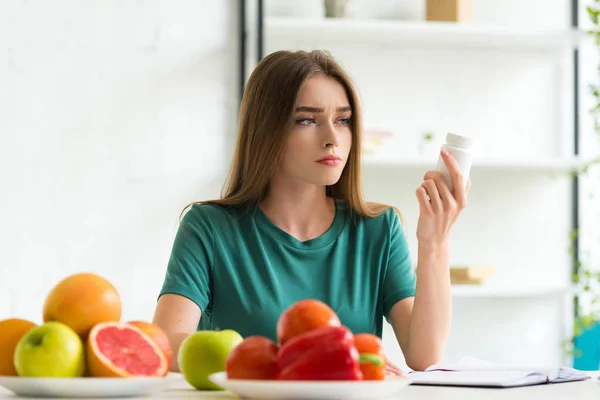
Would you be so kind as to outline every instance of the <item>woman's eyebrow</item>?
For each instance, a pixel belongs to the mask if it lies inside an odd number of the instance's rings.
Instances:
[[[314,107],[304,106],[300,106],[296,108],[295,112],[307,112],[320,113],[324,112],[324,108]],[[343,106],[345,107],[340,107],[336,110],[339,112],[343,112],[350,111],[352,110],[351,106]]]

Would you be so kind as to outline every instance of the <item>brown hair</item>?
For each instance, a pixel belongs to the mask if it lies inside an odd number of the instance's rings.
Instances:
[[[351,127],[352,131],[352,144],[348,160],[339,180],[333,185],[326,187],[327,195],[344,200],[359,215],[370,217],[377,216],[390,207],[382,204],[366,202],[362,195],[360,168],[362,132],[362,116],[358,94],[350,77],[331,55],[323,50],[309,51],[279,51],[269,54],[258,63],[248,80],[241,103],[236,147],[229,175],[221,194],[221,199],[203,202],[229,206],[248,205],[258,205],[265,197],[270,179],[280,162],[293,119],[296,97],[302,84],[315,74],[322,74],[336,80],[344,87],[352,109]]]

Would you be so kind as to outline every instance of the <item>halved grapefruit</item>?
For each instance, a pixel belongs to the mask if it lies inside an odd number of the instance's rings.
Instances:
[[[152,339],[151,337],[135,326],[124,323],[114,322],[106,322],[95,325],[90,332],[86,343],[87,361],[90,375],[94,377],[123,377],[146,376],[165,376],[168,370],[168,362],[163,352]]]
[[[149,335],[154,342],[163,352],[167,361],[167,365],[171,363],[173,354],[172,353],[172,349],[167,335],[158,325],[143,321],[138,320],[126,322],[140,329],[145,333]]]

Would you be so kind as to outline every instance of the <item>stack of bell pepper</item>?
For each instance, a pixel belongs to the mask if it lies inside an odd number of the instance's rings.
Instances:
[[[328,326],[315,329],[295,337],[284,344],[279,350],[277,356],[277,361],[279,372],[277,379],[282,380],[383,380],[385,363],[381,342],[376,336],[368,334],[353,335],[350,330],[342,326]]]
[[[362,380],[362,375],[359,363],[359,354],[355,346],[352,333],[344,327],[328,326],[309,331],[293,338],[286,342],[280,349],[277,355],[277,362],[279,369],[277,379],[284,380]]]

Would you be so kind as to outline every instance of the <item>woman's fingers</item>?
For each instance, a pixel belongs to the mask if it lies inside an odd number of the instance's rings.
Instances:
[[[444,176],[440,172],[436,171],[428,171],[425,175],[424,180],[432,179],[435,183],[441,199],[446,206],[450,205],[454,199],[452,194],[446,182]]]
[[[416,195],[420,206],[421,213],[428,215],[431,215],[433,212],[431,204],[428,197],[426,189],[422,186],[419,186],[416,191]]]
[[[442,209],[442,200],[435,181],[432,179],[428,179],[423,182],[422,187],[424,187],[427,192],[433,211],[438,211]]]
[[[459,166],[455,159],[450,154],[446,152],[442,152],[442,157],[446,165],[452,181],[454,197],[461,209],[466,206],[467,199],[465,183]]]
[[[392,363],[388,360],[387,360],[384,372],[388,375],[399,376],[403,376],[406,374],[401,369]]]

